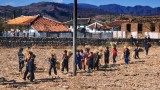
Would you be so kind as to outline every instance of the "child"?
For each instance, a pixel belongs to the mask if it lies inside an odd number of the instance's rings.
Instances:
[[[129,49],[126,47],[124,47],[124,60],[127,65],[129,61],[130,50],[129,52]]]
[[[95,55],[94,60],[95,58],[94,70],[96,67],[98,71],[99,69],[99,65],[100,57],[99,52],[96,52]]]
[[[51,76],[51,72],[52,68],[54,69],[55,79],[57,74],[56,65],[56,55],[52,53],[51,56],[50,55],[48,62],[49,60],[50,65],[49,72],[48,71],[49,76]]]
[[[90,73],[93,68],[93,52],[89,52],[91,53],[88,55],[88,61],[87,59],[88,63],[88,73]]]
[[[85,72],[85,65],[86,67],[85,60],[85,56],[82,49],[81,51],[80,49],[81,61],[81,67]]]
[[[115,64],[116,63],[117,51],[116,47],[114,47],[112,51],[113,57],[113,63]]]
[[[66,68],[68,74],[69,69],[68,66],[68,62],[69,58],[67,54],[67,50],[64,50],[64,53],[62,59],[63,60],[62,65],[62,74],[64,72],[64,68]]]
[[[106,47],[106,50],[104,52],[104,59],[105,65],[109,64],[109,56],[110,54],[109,47]]]
[[[18,53],[19,63],[19,72],[22,72],[22,70],[24,66],[24,59],[23,48],[20,48]]]
[[[80,51],[78,49],[76,56],[76,67],[78,64],[78,66],[81,71],[81,62],[82,56],[80,55]],[[77,71],[77,66],[76,69]]]
[[[138,58],[139,60],[139,49],[140,51],[139,47],[136,47],[134,51],[135,51],[135,53],[134,58],[137,59]]]

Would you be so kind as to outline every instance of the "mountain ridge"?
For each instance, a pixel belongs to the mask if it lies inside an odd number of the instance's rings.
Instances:
[[[67,4],[58,3],[52,2],[39,2],[37,3],[33,3],[29,5],[23,6],[14,7],[12,6],[0,6],[0,16],[3,17],[12,17],[14,13],[17,18],[18,16],[23,15],[35,15],[40,14],[44,16],[45,16],[61,21],[66,21],[71,19],[73,15],[72,16],[73,10],[73,3]],[[160,15],[160,7],[157,7],[153,8],[149,6],[145,6],[137,5],[133,7],[129,6],[125,6],[114,4],[100,5],[98,6],[90,4],[80,3],[78,5],[78,17],[93,17],[98,15],[115,14],[125,14],[134,15],[145,16]]]

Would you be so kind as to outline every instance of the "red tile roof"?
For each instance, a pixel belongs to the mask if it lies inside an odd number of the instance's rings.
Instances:
[[[48,18],[37,15],[35,16],[22,16],[11,20],[7,22],[7,25],[12,25],[23,26],[27,26],[31,25],[35,30],[43,32],[69,32],[68,28],[62,23],[54,20],[48,19]]]
[[[9,25],[13,25],[26,26],[30,25],[30,23],[34,21],[38,16],[38,15],[34,16],[22,16],[8,21],[7,24]]]
[[[69,30],[63,23],[53,20],[43,17],[39,17],[38,19],[33,22],[32,27],[38,31],[45,32],[69,32]]]

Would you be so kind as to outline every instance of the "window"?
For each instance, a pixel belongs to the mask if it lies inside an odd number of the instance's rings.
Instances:
[[[127,24],[127,31],[130,32],[131,32],[131,24]]]
[[[142,33],[142,29],[143,25],[142,24],[138,24],[138,33]]]
[[[151,32],[155,32],[155,24],[153,23],[151,23],[150,29],[151,27]]]

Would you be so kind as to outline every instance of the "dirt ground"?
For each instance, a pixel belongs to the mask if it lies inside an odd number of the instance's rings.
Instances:
[[[62,74],[60,70],[58,70],[58,76],[60,76],[56,79],[52,79],[48,77],[48,72],[49,64],[47,58],[48,55],[46,54],[49,49],[50,48],[32,48],[32,51],[35,53],[36,57],[37,70],[35,73],[35,77],[36,79],[34,83],[29,82],[29,80],[24,81],[23,79],[23,75],[25,68],[23,69],[23,73],[19,73],[18,70],[18,58],[17,56],[18,48],[11,48],[9,49],[5,48],[1,48],[0,51],[0,90],[53,90],[120,90],[131,90],[135,89],[142,90],[160,90],[160,62],[159,64],[160,58],[160,47],[151,47],[150,51],[148,56],[145,55],[145,52],[140,52],[140,59],[133,59],[131,53],[131,59],[130,64],[126,65],[121,57],[122,53],[122,49],[118,47],[118,53],[117,64],[115,65],[112,64],[112,57],[110,57],[110,66],[107,70],[106,73],[104,68],[102,68],[98,71],[93,71],[93,73],[87,74],[89,73],[77,71],[77,76],[72,76],[72,56],[69,63],[70,73],[68,74]],[[62,62],[61,58],[64,49],[56,49],[57,56],[59,61]],[[52,70],[52,75],[54,75],[53,72]],[[133,49],[130,50],[133,52]]]

